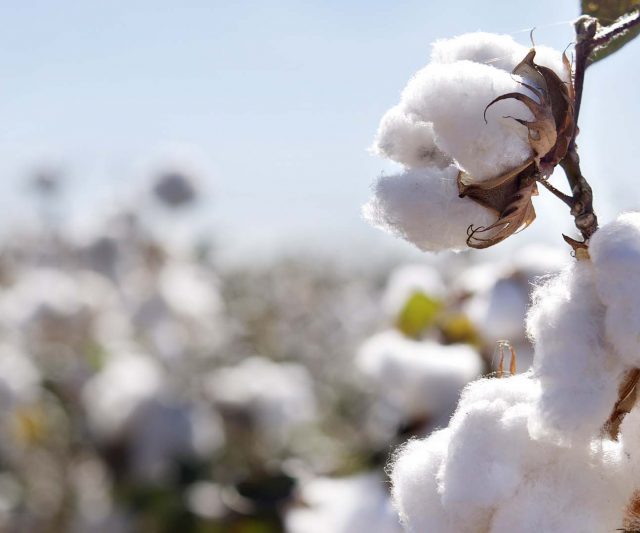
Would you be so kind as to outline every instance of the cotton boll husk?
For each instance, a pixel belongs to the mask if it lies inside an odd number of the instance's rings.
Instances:
[[[613,343],[620,358],[631,366],[640,366],[640,213],[627,213],[622,215],[615,221],[600,228],[591,239],[589,249],[595,271],[595,281],[599,296],[606,307],[605,326],[608,339]]]
[[[458,528],[452,516],[448,515],[442,504],[439,484],[437,479],[438,473],[446,456],[451,432],[448,428],[432,433],[428,438],[421,440],[410,440],[396,452],[391,468],[392,494],[395,507],[406,530],[412,533],[421,533],[429,531],[441,533],[466,533]],[[478,531],[475,529],[467,529],[468,533]]]
[[[371,150],[378,155],[389,158],[410,168],[416,168],[433,165],[443,168],[451,164],[451,158],[442,152],[435,144],[433,128],[430,123],[417,121],[408,116],[400,105],[390,109],[382,118]]]
[[[400,533],[402,529],[391,504],[385,481],[377,472],[360,474],[346,478],[316,478],[303,485],[300,496],[303,506],[293,508],[287,512],[285,519],[285,529],[287,533],[349,533],[356,532],[379,533]]]
[[[452,166],[443,170],[433,167],[410,170],[398,175],[383,176],[378,179],[374,188],[374,195],[363,208],[363,216],[372,225],[415,244],[422,251],[439,251],[447,249],[460,250],[467,248],[467,231],[469,227],[489,226],[497,220],[497,214],[467,198],[459,198],[457,181],[458,169]]]
[[[378,389],[378,396],[396,409],[406,418],[429,416],[435,416],[445,423],[454,408],[460,391],[465,384],[479,375],[482,369],[482,359],[474,349],[467,345],[452,345],[444,346],[431,341],[413,341],[394,330],[377,334],[368,340],[361,348],[356,359],[356,364]]]
[[[486,109],[486,123],[484,116],[485,108],[497,97],[511,92],[528,93],[514,75],[494,67],[468,61],[459,61],[451,64],[430,64],[419,71],[403,91],[401,101],[409,115],[426,122],[432,122],[436,137],[436,144],[444,152],[450,155],[471,177],[472,181],[479,182],[496,177],[519,166],[532,157],[533,152],[528,139],[528,129],[509,116],[532,121],[533,116],[523,104],[513,99],[502,100]]]
[[[604,324],[605,308],[596,294],[592,264],[587,261],[581,261],[573,264],[560,275],[550,280],[535,291],[532,305],[527,318],[527,330],[535,345],[534,373],[542,384],[542,393],[536,404],[536,415],[532,420],[532,426],[537,434],[556,434],[556,438],[567,442],[573,439],[583,440],[598,435],[617,398],[619,386],[625,367],[613,353],[604,336]]]
[[[383,297],[383,308],[387,316],[392,317],[397,317],[399,313],[403,310],[408,301],[417,293],[423,294],[430,298],[436,299],[440,299],[444,298],[446,292],[442,278],[436,267],[423,264],[408,264],[400,267],[394,270],[390,276]]]
[[[514,41],[511,36],[482,32],[474,32],[447,39],[441,39],[432,44],[431,61],[435,63],[453,63],[459,61],[466,60],[489,65],[511,72],[516,65],[524,58],[528,51],[526,47]]]

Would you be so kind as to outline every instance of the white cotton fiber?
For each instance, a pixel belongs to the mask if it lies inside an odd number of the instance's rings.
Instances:
[[[441,345],[432,341],[415,341],[394,330],[377,334],[370,338],[359,351],[356,360],[356,365],[379,390],[378,396],[407,418],[429,415],[432,416],[445,415],[445,421],[455,408],[459,393],[463,386],[480,374],[483,364],[480,355],[469,345]]]
[[[451,63],[464,60],[490,65],[510,72],[524,58],[528,51],[527,47],[515,42],[511,36],[481,32],[463,34],[453,38],[437,40],[432,46],[431,61],[435,63]]]
[[[457,528],[451,516],[447,514],[442,505],[437,479],[437,475],[445,458],[449,444],[450,430],[445,429],[433,433],[427,439],[410,441],[397,451],[391,470],[392,492],[394,504],[407,531],[413,533],[433,532],[444,533],[466,533]]]
[[[443,168],[451,164],[451,158],[445,154],[436,146],[432,124],[415,120],[407,115],[399,104],[391,109],[382,117],[372,148],[372,152],[402,164],[409,168],[413,168],[433,165]]]
[[[287,533],[353,533],[357,532],[378,533],[400,533],[402,529],[398,518],[391,505],[386,482],[378,472],[369,472],[343,478],[331,478],[321,477],[313,479],[302,485],[300,493],[300,505],[290,508],[285,515],[285,529]]]
[[[541,382],[542,392],[536,407],[537,416],[533,420],[533,425],[542,433],[556,433],[561,440],[582,439],[599,434],[601,427],[608,417],[617,397],[618,389],[625,367],[612,353],[605,339],[604,324],[605,309],[597,295],[593,282],[593,267],[587,260],[575,263],[559,276],[549,281],[535,291],[527,322],[528,332],[535,344],[534,374]]]
[[[595,271],[595,280],[598,293],[606,307],[605,326],[608,339],[614,345],[619,357],[629,365],[640,366],[640,213],[627,213],[620,216],[615,222],[605,225],[595,233],[591,240],[590,251]]]
[[[374,196],[363,208],[364,218],[374,226],[394,235],[401,237],[413,243],[423,251],[437,251],[447,249],[454,249],[458,250],[466,248],[467,232],[469,226],[488,226],[497,220],[497,215],[468,198],[459,198],[457,181],[458,170],[452,166],[443,170],[433,167],[411,170],[398,175],[381,176],[374,185]]]
[[[420,70],[408,84],[402,95],[402,103],[409,115],[426,122],[432,122],[438,147],[453,158],[475,181],[487,180],[519,166],[534,155],[528,140],[528,129],[510,117],[530,120],[534,117],[523,104],[513,99],[509,99],[498,102],[487,109],[485,122],[484,113],[489,103],[497,97],[512,92],[522,92],[526,91],[512,74],[488,65],[466,61],[459,61],[451,64],[430,64]]]
[[[437,40],[433,45],[431,59],[432,63],[452,63],[465,60],[488,65],[510,72],[525,58],[531,47],[515,42],[511,36],[481,32],[475,32],[461,35],[453,38]],[[564,81],[568,81],[568,73],[562,62],[562,55],[559,51],[543,45],[535,46],[536,54],[534,63],[553,69]]]
[[[443,505],[459,516],[477,508],[475,512],[495,506],[515,491],[537,454],[529,435],[528,420],[533,402],[539,391],[537,384],[527,373],[503,379],[483,379],[470,384],[463,394],[458,407],[450,423],[451,440],[441,479],[444,488]]]

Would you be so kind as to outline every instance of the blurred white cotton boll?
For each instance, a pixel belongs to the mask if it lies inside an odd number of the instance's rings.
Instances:
[[[300,497],[301,505],[290,509],[285,516],[285,528],[287,533],[352,533],[356,532],[379,533],[401,533],[402,529],[397,516],[392,507],[385,480],[377,473],[367,473],[345,478],[314,478],[302,486]]]
[[[250,414],[258,427],[266,436],[279,443],[286,439],[288,432],[296,425],[313,420],[316,412],[316,401],[313,390],[313,381],[304,366],[296,363],[277,363],[264,358],[255,356],[246,359],[236,366],[220,368],[207,376],[205,385],[212,400],[223,407],[227,406],[243,410]]]
[[[451,164],[451,158],[445,154],[436,146],[432,124],[415,120],[405,112],[401,105],[392,108],[383,116],[371,149],[374,153],[388,158],[404,165],[409,168],[417,168],[432,165],[443,168]]]
[[[2,343],[0,346],[0,387],[5,387],[10,392],[12,397],[22,401],[29,401],[35,399],[40,392],[41,374],[39,369],[27,355],[15,347],[7,343]]]
[[[605,338],[604,318],[606,310],[599,298],[594,285],[594,269],[590,261],[577,261],[560,275],[548,281],[535,291],[527,319],[527,330],[535,345],[534,374],[542,383],[542,393],[536,405],[536,414],[532,422],[537,432],[556,434],[561,440],[582,439],[598,435],[617,399],[619,383],[627,367],[612,353],[610,345]]]
[[[459,250],[467,248],[468,229],[471,225],[475,227],[488,226],[497,220],[497,214],[467,198],[459,198],[457,181],[458,169],[452,166],[445,169],[432,167],[410,170],[399,175],[381,176],[374,185],[374,195],[363,208],[363,216],[372,225],[415,244],[419,248],[424,251],[439,251],[447,249]]]
[[[376,385],[378,397],[392,406],[407,420],[414,417],[433,416],[439,423],[445,423],[454,408],[460,391],[465,384],[479,375],[482,369],[482,360],[478,353],[468,345],[441,345],[431,341],[413,341],[394,330],[377,334],[368,340],[357,353],[356,366]]]
[[[640,212],[622,214],[617,220],[600,228],[591,239],[589,250],[595,270],[595,279],[597,291],[606,308],[605,326],[608,339],[613,343],[620,358],[631,366],[640,366]]]
[[[130,353],[123,353],[116,355],[109,359],[105,367],[87,382],[82,391],[82,398],[92,427],[100,437],[108,439],[115,437],[122,430],[125,423],[134,410],[146,400],[157,395],[163,386],[164,376],[159,364],[153,359],[145,355]]]
[[[502,100],[486,109],[489,103],[499,96],[513,92],[529,94],[514,75],[494,67],[468,61],[459,61],[451,64],[430,64],[418,71],[403,91],[401,100],[408,114],[426,122],[432,122],[436,137],[436,144],[442,151],[448,154],[477,182],[496,177],[519,166],[532,157],[533,152],[528,139],[528,130],[511,117],[532,121],[533,115],[522,103],[512,99]]]
[[[418,293],[423,294],[431,298],[440,299],[445,296],[445,287],[439,271],[435,267],[422,264],[411,264],[402,266],[394,270],[390,276],[383,297],[383,307],[387,315],[391,317],[396,317],[403,309],[412,296]]]
[[[476,294],[465,304],[465,312],[487,340],[494,342],[501,340],[508,340],[514,343],[525,339],[525,317],[528,300],[527,288],[513,279],[504,278],[498,280],[490,289]]]

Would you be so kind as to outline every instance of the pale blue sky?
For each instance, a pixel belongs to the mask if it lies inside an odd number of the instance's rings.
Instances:
[[[370,181],[388,166],[365,152],[383,112],[394,103],[410,75],[426,62],[432,40],[477,30],[508,33],[527,44],[529,27],[537,26],[536,41],[563,49],[573,37],[568,21],[578,15],[578,1],[552,1],[491,3],[472,1],[324,1],[234,2],[200,1],[74,2],[61,0],[0,3],[0,168],[6,176],[1,187],[3,212],[13,213],[15,182],[37,158],[60,160],[67,166],[76,191],[72,206],[91,212],[131,186],[137,162],[173,143],[193,145],[209,162],[214,202],[207,208],[222,241],[240,246],[269,245],[275,240],[309,238],[338,242],[348,248],[355,239],[388,245],[393,239],[379,236],[359,220],[359,206],[367,199]],[[605,219],[621,208],[640,206],[640,190],[637,186],[635,124],[640,118],[637,104],[640,44],[635,42],[588,73],[580,143],[586,171],[596,191],[596,203]],[[546,195],[538,202],[540,217],[556,225],[569,220],[562,207]],[[541,223],[535,233],[549,231]]]

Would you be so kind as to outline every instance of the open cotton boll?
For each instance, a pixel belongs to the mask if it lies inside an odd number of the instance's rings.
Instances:
[[[401,174],[380,177],[374,187],[374,196],[363,208],[363,216],[372,225],[415,244],[419,248],[424,251],[439,251],[447,249],[459,250],[467,248],[467,231],[470,226],[489,226],[498,219],[496,214],[467,198],[459,198],[457,181],[458,169],[452,166],[442,170],[434,167],[410,170]]]
[[[122,353],[111,358],[103,369],[86,383],[82,392],[83,402],[87,411],[90,424],[100,437],[111,439],[121,432],[130,415],[145,401],[158,395],[164,386],[164,374],[158,363],[150,357],[145,355],[132,353]]]
[[[510,72],[523,60],[531,48],[518,43],[509,35],[478,32],[465,34],[449,39],[442,39],[435,42],[432,48],[431,59],[432,63],[452,63],[465,60],[488,65]],[[562,53],[552,48],[542,45],[535,45],[536,54],[535,63],[550,68],[564,81],[569,81],[569,74],[562,61]]]
[[[537,533],[543,531],[547,533],[563,533],[567,532],[598,533],[621,530],[623,517],[632,492],[631,478],[620,467],[625,464],[619,443],[608,441],[604,446],[610,449],[587,455],[580,454],[571,449],[556,449],[553,462],[532,472],[523,480],[513,498],[503,501],[497,508],[492,519],[491,533]]]
[[[382,118],[371,149],[376,154],[388,158],[411,168],[433,165],[443,168],[451,164],[451,158],[442,152],[435,144],[434,133],[432,124],[414,120],[405,113],[401,106],[397,105],[389,110]]]
[[[377,473],[366,473],[344,478],[317,478],[303,485],[300,496],[303,506],[290,508],[285,517],[285,529],[287,533],[351,533],[356,532],[379,533],[401,533],[402,529],[397,516],[392,507],[385,480]]]
[[[412,264],[402,266],[394,270],[391,275],[387,284],[383,297],[383,307],[387,315],[391,317],[396,317],[404,308],[409,300],[417,293],[423,294],[432,299],[442,299],[445,294],[445,287],[440,274],[436,268],[432,266],[423,264]]]
[[[458,516],[482,514],[515,492],[532,463],[542,458],[541,449],[529,438],[528,421],[532,406],[532,402],[539,392],[537,384],[528,373],[504,379],[485,379],[474,382],[468,386],[449,425],[451,436],[448,453],[439,477],[443,488],[442,497],[443,505]]]
[[[440,39],[432,45],[431,59],[432,63],[439,63],[443,64],[466,60],[489,65],[511,72],[518,63],[524,58],[528,51],[526,47],[514,41],[512,37],[508,35],[483,32],[474,32],[447,39]]]
[[[402,100],[407,112],[420,120],[433,123],[437,146],[451,157],[477,182],[496,177],[519,166],[534,155],[528,139],[528,129],[510,117],[532,120],[533,116],[522,103],[512,99],[499,101],[487,109],[488,104],[497,97],[512,92],[527,93],[525,89],[512,74],[494,67],[468,61],[459,61],[451,64],[430,64],[418,72],[403,91]],[[486,123],[484,116],[486,108]]]
[[[255,356],[246,359],[236,366],[219,368],[207,377],[205,386],[212,400],[223,407],[227,406],[243,410],[253,417],[258,427],[264,432],[265,436],[277,443],[284,442],[290,430],[296,425],[313,420],[316,413],[316,403],[311,376],[302,365],[294,363],[277,363],[262,357]]]
[[[608,339],[613,343],[620,358],[632,366],[640,366],[640,213],[627,213],[622,215],[615,221],[600,228],[591,239],[589,250],[595,270],[595,281],[599,296],[606,306],[605,326]]]
[[[458,529],[453,517],[447,513],[442,504],[439,484],[437,480],[438,473],[446,456],[449,445],[450,431],[448,428],[433,432],[426,440],[410,440],[396,452],[391,469],[392,494],[394,505],[406,530],[411,533],[421,533],[429,531],[441,533],[465,533],[465,531]],[[467,529],[469,533],[477,531]]]
[[[542,383],[542,393],[537,403],[533,425],[537,432],[556,434],[562,440],[583,439],[598,435],[617,398],[619,384],[626,367],[614,355],[605,339],[604,324],[605,309],[597,295],[594,285],[592,265],[587,260],[575,263],[560,275],[548,281],[534,292],[533,303],[527,318],[527,330],[535,345],[534,374]]]
[[[356,359],[356,366],[378,386],[378,395],[408,418],[429,415],[439,417],[444,424],[454,408],[460,391],[465,384],[479,375],[483,366],[481,358],[475,350],[467,345],[452,345],[444,346],[431,341],[413,341],[394,330],[377,334],[368,340],[361,348]]]
[[[525,315],[528,302],[527,288],[513,279],[504,278],[498,280],[489,290],[476,294],[466,303],[465,308],[466,313],[482,334],[488,341],[508,340],[514,343],[525,338]]]

